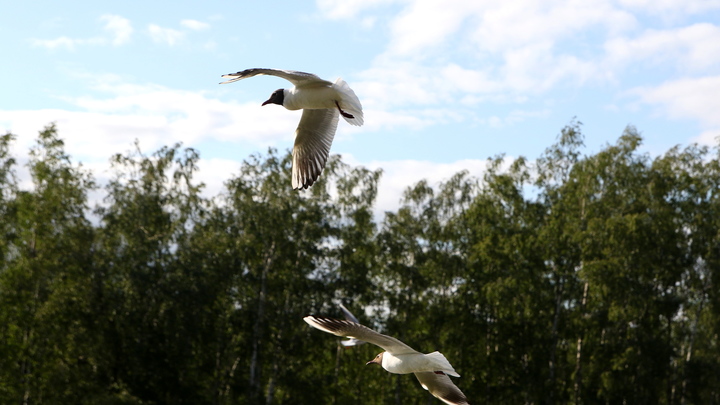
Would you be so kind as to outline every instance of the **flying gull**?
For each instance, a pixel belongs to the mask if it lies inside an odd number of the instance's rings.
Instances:
[[[314,74],[295,71],[260,68],[253,68],[221,76],[230,79],[219,84],[230,83],[258,75],[270,75],[284,78],[295,86],[289,89],[278,89],[261,105],[274,104],[281,105],[289,110],[304,110],[295,133],[295,141],[293,149],[292,178],[293,189],[307,189],[316,181],[325,166],[340,117],[341,116],[351,125],[359,126],[363,124],[362,105],[354,92],[345,81],[339,78],[333,83],[322,79]]]
[[[305,316],[304,321],[313,327],[334,335],[352,338],[374,344],[386,350],[380,353],[372,360],[365,364],[379,364],[388,372],[400,374],[414,373],[420,384],[434,396],[449,405],[469,405],[467,399],[460,389],[452,383],[449,376],[460,377],[443,354],[437,351],[427,354],[420,353],[394,337],[381,334],[356,322],[318,316]]]

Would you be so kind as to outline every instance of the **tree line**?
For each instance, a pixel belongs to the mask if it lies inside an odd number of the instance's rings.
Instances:
[[[372,211],[382,171],[350,166],[334,155],[317,183],[304,193],[290,190],[290,155],[271,150],[248,158],[216,197],[203,196],[203,185],[196,180],[199,152],[176,144],[146,155],[139,147],[113,156],[111,181],[99,188],[91,172],[71,160],[53,123],[39,133],[27,163],[33,186],[24,188],[19,184],[11,132],[0,139],[0,404],[438,404],[413,378],[363,366],[381,350],[371,344],[343,350],[335,337],[309,328],[301,319],[308,314],[343,317],[336,303],[343,303],[366,325],[394,336],[423,352],[441,350],[463,377],[454,380],[473,404],[720,404],[720,149],[700,146],[675,147],[654,158],[638,150],[643,139],[633,127],[595,154],[585,154],[580,122],[571,121],[538,159],[493,157],[482,179],[460,172],[436,186],[423,181],[407,187],[399,208],[378,220]],[[103,196],[102,203],[90,207],[90,194]]]

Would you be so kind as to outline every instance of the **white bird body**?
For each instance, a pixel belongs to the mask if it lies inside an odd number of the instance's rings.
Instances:
[[[419,352],[404,354],[394,354],[387,352],[383,353],[381,361],[381,365],[386,371],[397,374],[406,374],[420,372],[431,372],[440,371],[456,377],[460,377],[446,358],[440,352],[436,351],[432,353],[424,354]]]
[[[292,183],[294,189],[307,188],[315,182],[324,168],[337,127],[340,115],[351,125],[361,126],[364,121],[361,103],[353,91],[340,77],[334,83],[324,80],[313,74],[295,71],[259,68],[255,68],[221,76],[233,78],[220,84],[233,82],[258,75],[270,75],[285,78],[295,86],[289,89],[278,89],[261,105],[278,104],[289,110],[304,110],[297,130],[293,152]]]
[[[331,109],[336,108],[335,101],[340,99],[337,90],[331,87],[322,86],[324,87],[313,87],[309,89],[296,87],[289,89],[284,89],[284,99],[283,106],[288,110],[311,109]]]
[[[348,86],[341,78],[335,83],[330,85],[296,86],[290,89],[284,89],[284,100],[283,105],[287,110],[310,109],[339,109],[353,116],[353,118],[343,116],[347,122],[352,125],[359,126],[363,124],[362,107],[358,104],[354,103],[353,97],[348,97],[344,88]]]

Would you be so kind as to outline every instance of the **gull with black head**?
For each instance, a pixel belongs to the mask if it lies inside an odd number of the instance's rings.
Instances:
[[[359,126],[363,125],[363,115],[362,106],[357,96],[344,80],[338,78],[334,83],[322,79],[314,74],[295,71],[261,68],[253,68],[221,76],[230,79],[219,84],[230,83],[258,75],[270,75],[284,78],[295,86],[289,89],[278,89],[261,105],[278,104],[289,110],[304,110],[295,133],[295,141],[293,149],[292,178],[293,189],[307,189],[316,181],[326,164],[337,127],[340,115],[351,125]]]

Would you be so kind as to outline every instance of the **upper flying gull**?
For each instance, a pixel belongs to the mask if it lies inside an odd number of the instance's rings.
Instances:
[[[292,185],[294,189],[306,189],[315,182],[325,166],[337,127],[340,114],[351,125],[361,126],[363,122],[362,105],[354,92],[345,81],[339,78],[334,83],[324,80],[313,74],[295,71],[260,68],[252,68],[221,76],[225,78],[232,78],[220,84],[229,83],[258,75],[270,75],[287,79],[295,86],[289,89],[278,89],[261,105],[274,104],[282,105],[289,110],[303,110],[296,134],[293,150]]]

